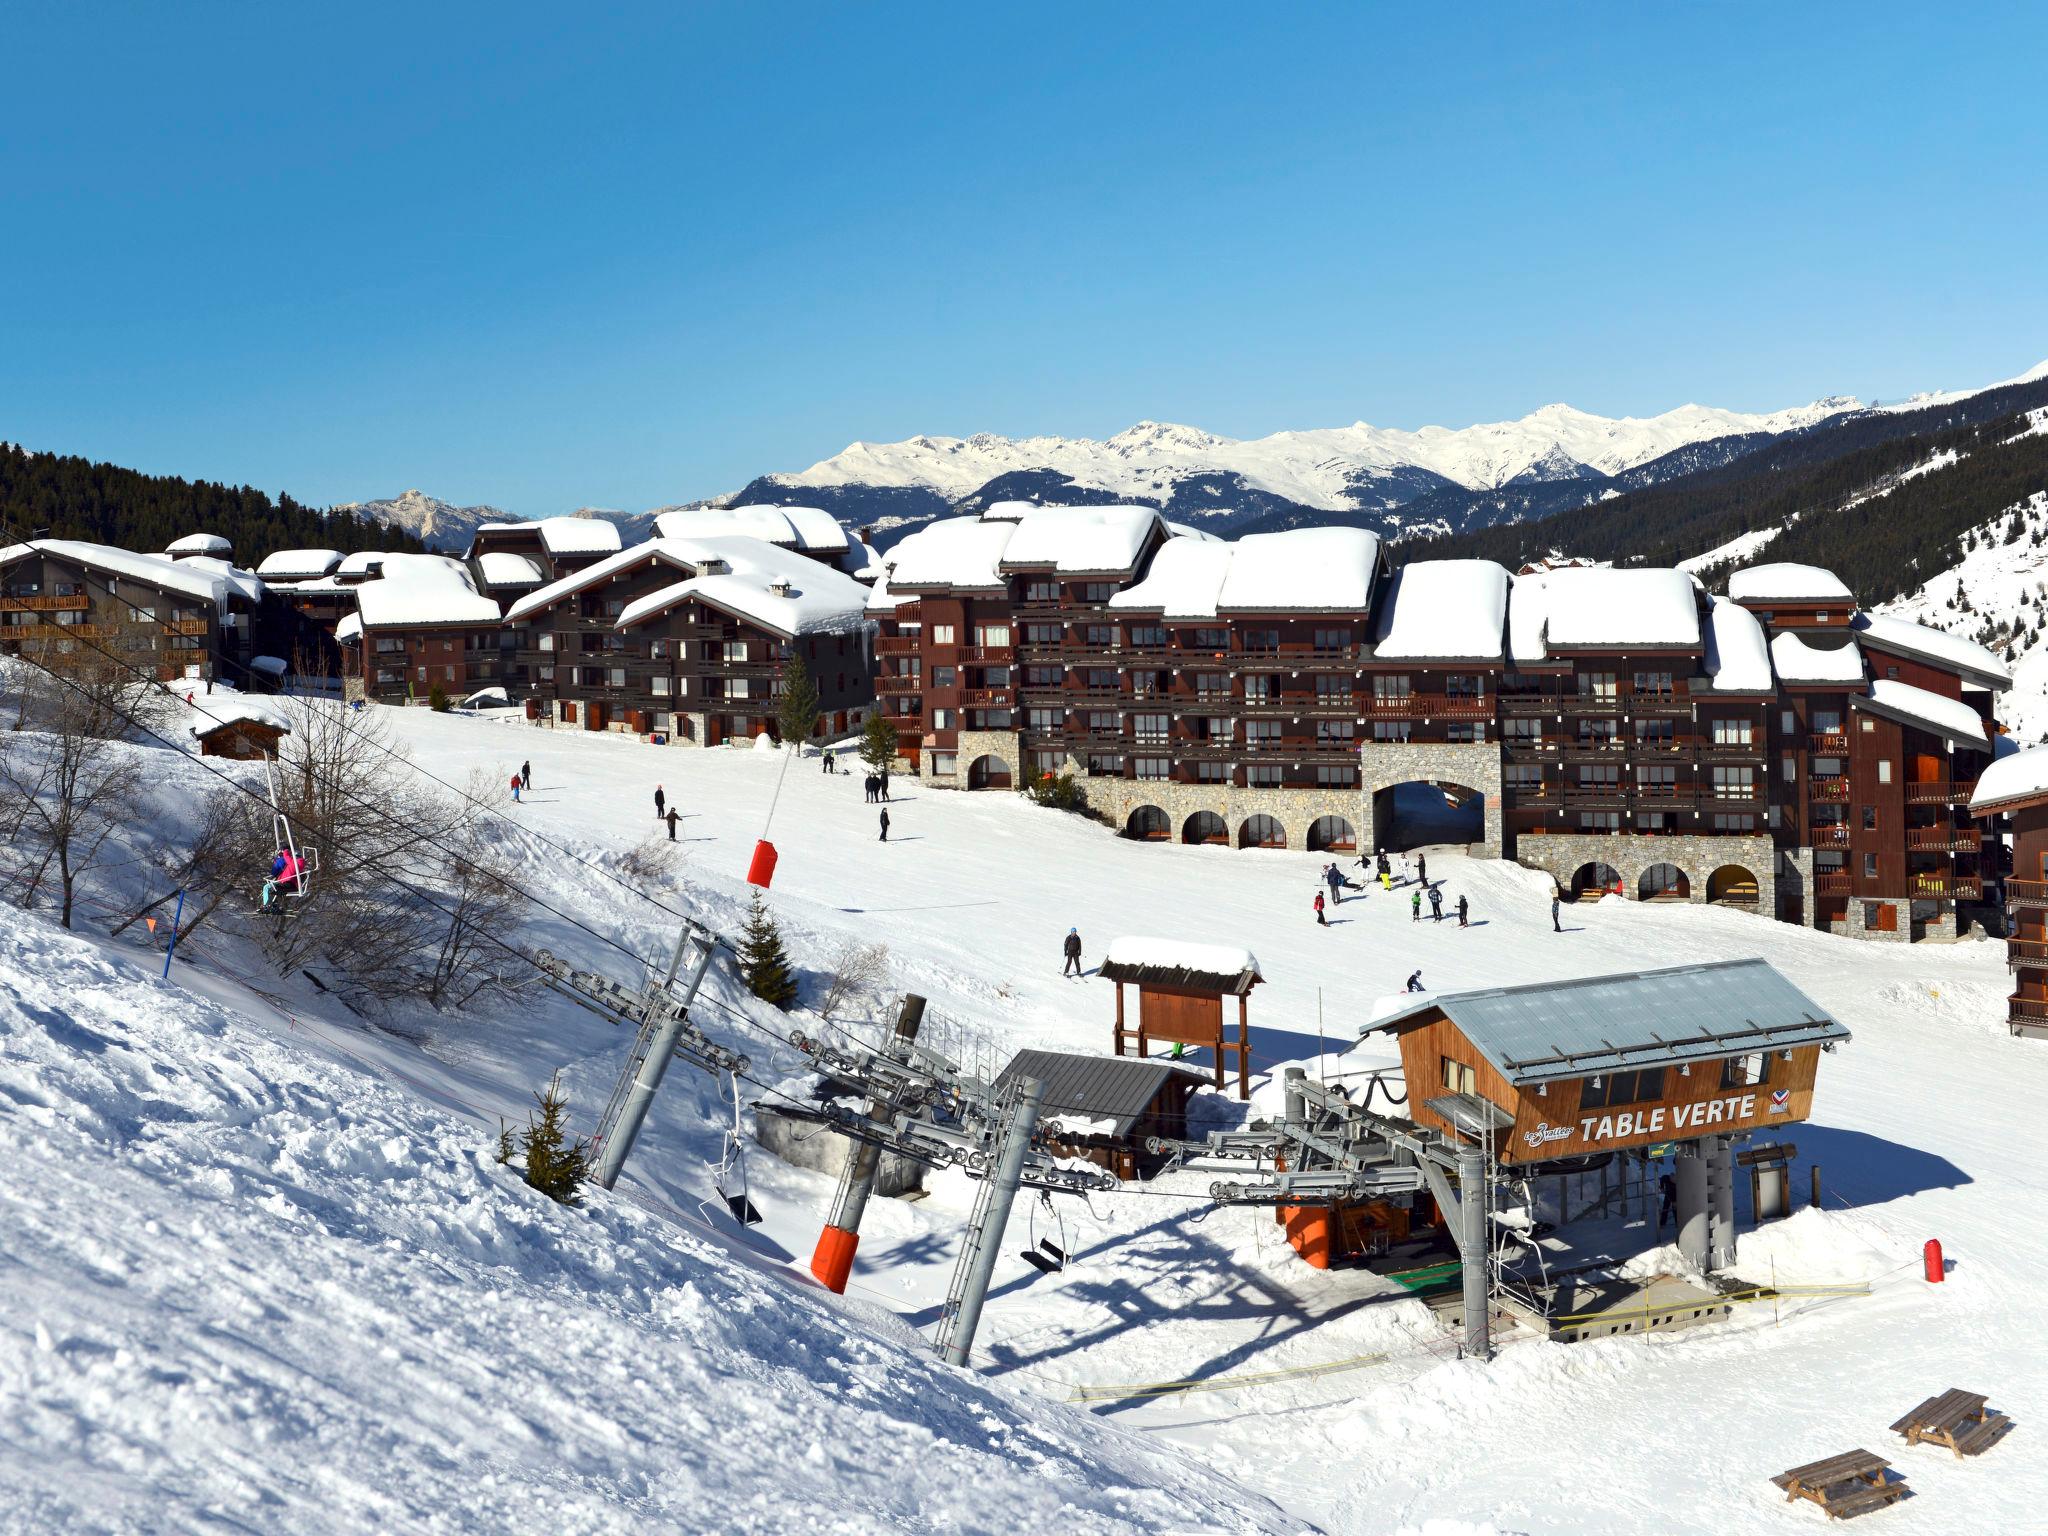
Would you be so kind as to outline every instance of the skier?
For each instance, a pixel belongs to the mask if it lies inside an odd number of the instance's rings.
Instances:
[[[886,843],[890,824],[890,818],[886,806],[880,813],[879,819],[880,833],[879,840]]]
[[[1065,938],[1063,945],[1065,964],[1062,975],[1082,975],[1080,962],[1082,950],[1082,942],[1077,928],[1070,928],[1069,934]]]
[[[1554,890],[1550,905],[1550,913],[1552,917],[1554,932],[1561,933],[1560,912],[1560,894]]]
[[[531,785],[531,777],[530,760],[522,763],[520,771],[520,776],[523,788],[529,790]]]
[[[669,841],[676,841],[676,827],[679,817],[679,812],[673,807],[669,807],[665,817],[667,824]]]
[[[879,793],[881,801],[886,802],[890,799],[889,790],[890,772],[884,768],[879,777]]]
[[[1340,893],[1343,877],[1334,861],[1327,866],[1324,876],[1325,881],[1328,887],[1331,904],[1340,904],[1342,899]]]
[[[828,774],[833,773],[833,754],[832,749],[828,747],[821,754],[821,773]]]
[[[1384,891],[1390,894],[1393,888],[1393,878],[1390,872],[1384,869],[1380,872],[1379,879]]]
[[[1457,901],[1456,908],[1458,926],[1462,928],[1469,926],[1468,921],[1468,900],[1462,893]]]
[[[511,794],[515,804],[520,803],[522,783],[520,775],[515,773],[511,778],[510,783]]]
[[[1416,860],[1416,871],[1417,879],[1427,886],[1426,855],[1418,854]]]
[[[1404,989],[1409,993],[1419,993],[1425,990],[1421,981],[1421,971],[1418,969],[1409,976]]]
[[[1411,920],[1419,923],[1422,898],[1421,891],[1418,889],[1411,892]]]
[[[666,798],[662,787],[658,784],[654,794],[654,801],[657,819],[661,819],[664,815]]]
[[[1428,897],[1434,922],[1440,922],[1443,914],[1442,907],[1442,895],[1439,887],[1428,887]]]
[[[876,803],[879,793],[879,779],[877,775],[871,774],[864,779],[864,786],[865,798],[868,803]]]
[[[1391,864],[1384,850],[1377,852],[1375,856],[1377,873],[1383,876],[1389,876],[1391,872]]]
[[[1325,914],[1325,899],[1323,893],[1318,891],[1315,896],[1313,904],[1316,920],[1319,925],[1327,926],[1327,920]]]

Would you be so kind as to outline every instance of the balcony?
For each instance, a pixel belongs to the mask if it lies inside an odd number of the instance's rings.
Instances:
[[[1815,803],[1846,803],[1849,797],[1849,784],[1846,777],[1810,779],[1808,783],[1808,800]]]
[[[1535,715],[1553,715],[1561,712],[1563,707],[1561,696],[1554,694],[1516,693],[1497,694],[1498,706],[1502,715],[1524,717]]]
[[[1806,751],[1816,755],[1846,755],[1849,749],[1849,739],[1846,732],[1809,733],[1806,739]]]
[[[1690,717],[1693,708],[1691,698],[1673,693],[1638,692],[1625,695],[1628,712],[1634,715],[1660,717]]]
[[[123,626],[98,624],[32,624],[0,627],[0,641],[105,640],[124,638],[127,633]],[[199,634],[204,637],[205,628],[202,622]]]
[[[1015,647],[1007,645],[996,646],[972,645],[959,648],[959,659],[962,664],[979,665],[1011,665],[1015,658]]]
[[[1619,738],[1604,741],[1596,739],[1577,738],[1561,741],[1556,750],[1566,759],[1615,760],[1625,756],[1629,743]]]
[[[1568,806],[1620,807],[1629,804],[1629,786],[1620,784],[1610,785],[1592,785],[1568,784],[1563,787],[1563,802]]]
[[[1765,747],[1759,742],[1721,742],[1707,741],[1699,744],[1698,755],[1702,761],[1727,761],[1760,762],[1765,754]]]
[[[1421,719],[1490,720],[1494,714],[1494,700],[1484,696],[1453,696],[1440,694],[1413,693],[1400,696],[1361,696],[1359,702],[1361,719]]]
[[[1842,848],[1849,846],[1849,830],[1846,825],[1832,824],[1823,824],[1812,827],[1809,836],[1809,846],[1817,848]]]
[[[2039,909],[2048,908],[2048,880],[2037,880],[2014,878],[2007,878],[2004,882],[2006,905],[2010,908]]]
[[[2007,943],[2007,960],[2009,969],[2032,968],[2048,968],[2048,941],[2017,939],[2009,939]]]
[[[1955,894],[1955,881],[1945,874],[1923,873],[1911,873],[1908,879],[1908,892],[1912,897],[1926,899],[1949,899]]]
[[[878,636],[873,644],[877,656],[917,655],[920,649],[921,637],[913,635],[901,635],[899,636]]]
[[[1831,872],[1817,873],[1814,878],[1815,893],[1819,896],[1846,897],[1851,894],[1851,879],[1847,872]]]
[[[1912,782],[1904,786],[1905,803],[1912,805],[1957,805],[1966,803],[1975,787],[1974,782],[1960,783],[1945,781]]]
[[[2038,1032],[2044,1024],[2048,1024],[2048,1000],[2010,996],[2009,1001],[2009,1021],[2013,1024],[2022,1024],[2030,1026],[2033,1032]]]
[[[1700,787],[1699,793],[1701,804],[1752,804],[1762,798],[1762,787],[1754,784],[1748,785],[1708,784]]]
[[[1005,688],[960,689],[959,700],[961,707],[976,708],[1012,708],[1011,690]]]
[[[1905,839],[1907,849],[1915,851],[1975,851],[1981,840],[1981,833],[1976,827],[1947,826],[1930,827],[1910,827],[1906,829]]]
[[[88,595],[80,592],[69,594],[50,594],[0,597],[0,612],[9,611],[48,612],[53,611],[88,611],[90,602]]]

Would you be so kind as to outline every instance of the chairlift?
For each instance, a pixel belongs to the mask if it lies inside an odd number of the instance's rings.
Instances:
[[[261,906],[266,911],[274,909],[282,916],[287,909],[277,904],[278,896],[301,900],[310,893],[314,876],[321,872],[318,849],[300,847],[290,820],[284,813],[279,792],[274,755],[265,752],[263,759],[268,796],[273,815],[273,839],[275,851],[271,869],[263,887]]]
[[[1037,1207],[1031,1208],[1029,1220],[1030,1244],[1019,1256],[1043,1273],[1050,1274],[1063,1270],[1069,1259],[1064,1217],[1052,1204],[1050,1191],[1040,1189],[1040,1202],[1052,1218],[1058,1222],[1059,1244],[1037,1235]]]
[[[722,1157],[714,1177],[714,1183],[730,1214],[743,1226],[759,1225],[764,1219],[749,1197],[745,1161],[745,1146],[742,1131],[737,1073],[729,1072],[733,1111],[732,1123],[725,1136]]]

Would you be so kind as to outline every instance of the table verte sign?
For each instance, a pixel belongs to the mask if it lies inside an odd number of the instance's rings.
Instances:
[[[1682,1138],[1710,1134],[1717,1126],[1741,1123],[1757,1117],[1759,1095],[1751,1091],[1687,1104],[1661,1105],[1580,1117],[1576,1122],[1554,1126],[1540,1122],[1522,1134],[1528,1148],[1574,1139],[1587,1143],[1668,1136]],[[1768,1114],[1783,1114],[1789,1109],[1789,1090],[1774,1090],[1768,1096]]]

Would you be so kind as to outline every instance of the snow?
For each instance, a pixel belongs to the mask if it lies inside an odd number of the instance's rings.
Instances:
[[[1878,679],[1870,683],[1869,697],[1875,703],[1905,716],[1934,733],[1958,742],[1981,747],[1989,745],[1982,723],[1974,708],[1957,700],[1894,680]]]
[[[1994,680],[2000,689],[2009,686],[2012,680],[2009,670],[1995,654],[1975,642],[1926,625],[1887,615],[1859,613],[1852,622],[1860,640],[1878,649],[1901,651],[1983,679]]]
[[[1076,575],[1132,575],[1147,546],[1164,528],[1158,511],[1145,506],[1083,506],[1079,507],[1035,507],[1021,515],[1000,559],[1003,570],[1051,568],[1057,572]]]
[[[656,530],[663,538],[692,538],[743,535],[808,553],[843,553],[850,547],[846,531],[830,513],[815,507],[750,504],[741,506],[684,508],[662,512],[655,517]]]
[[[998,568],[1018,524],[966,516],[934,522],[903,539],[885,554],[891,586],[896,589],[936,587],[940,588],[1001,591],[1007,589],[1007,581]]]
[[[1629,646],[1694,649],[1702,644],[1698,589],[1688,574],[1668,568],[1574,568],[1544,573],[1533,628],[1515,622],[1514,609],[1524,591],[1525,579],[1517,579],[1509,607],[1517,659],[1539,659],[1554,648]]]
[[[227,592],[252,604],[259,604],[265,596],[265,584],[256,574],[236,566],[229,561],[209,556],[186,556],[177,563],[188,568],[203,571],[217,578]]]
[[[544,584],[548,578],[540,565],[529,557],[515,552],[494,550],[485,552],[476,557],[485,584],[493,588]]]
[[[189,734],[196,739],[209,734],[225,725],[252,721],[274,726],[289,735],[290,729],[289,716],[283,707],[263,697],[216,692],[210,695],[196,695],[191,705],[185,707],[191,718],[188,727]]]
[[[679,541],[700,546],[706,555],[723,559],[729,569],[725,574],[694,575],[626,605],[616,627],[627,629],[692,597],[788,638],[803,634],[856,632],[865,625],[871,589],[820,563],[747,537]]]
[[[1772,691],[1772,658],[1766,648],[1763,628],[1755,616],[1730,598],[1712,597],[1709,602],[1704,668],[1714,692],[1765,693]]]
[[[188,535],[174,541],[166,547],[164,552],[167,556],[178,557],[193,555],[228,555],[232,550],[231,541],[222,536],[202,532]]]
[[[1228,542],[1174,537],[1159,548],[1142,579],[1112,594],[1108,606],[1114,610],[1158,614],[1168,620],[1214,620],[1217,616],[1217,596],[1231,564],[1235,546]]]
[[[252,658],[249,664],[251,670],[268,673],[274,677],[281,677],[289,671],[288,663],[284,659],[267,655],[257,655]]]
[[[1805,600],[1833,603],[1854,601],[1854,595],[1834,573],[1811,565],[1783,562],[1746,567],[1731,574],[1727,584],[1729,596],[1738,601],[1782,601]]]
[[[1291,611],[1370,612],[1382,545],[1378,534],[1357,528],[1326,527],[1248,535],[1228,545],[1233,554],[1217,594],[1218,612],[1256,614]]]
[[[2036,747],[2010,753],[1997,759],[1981,773],[1970,802],[1971,811],[1980,814],[2028,799],[2048,794],[2048,747]]]
[[[361,624],[368,629],[446,624],[497,625],[500,621],[498,602],[477,592],[466,564],[450,555],[395,553],[382,555],[382,575],[355,588]]]
[[[558,1065],[579,1126],[596,1113],[624,1057],[619,1032],[538,988],[477,1015],[410,1011],[372,1025],[204,929],[166,987],[142,924],[115,940],[67,938],[11,905],[0,907],[0,1229],[7,1232],[8,1311],[0,1323],[0,1529],[909,1530],[1516,1532],[1536,1536],[1767,1536],[1819,1528],[1766,1482],[1783,1467],[1862,1443],[1884,1452],[1885,1424],[1932,1391],[1961,1384],[2023,1414],[2048,1396],[2038,1332],[2039,1174],[2012,1142],[2048,1095],[2048,1051],[2007,1035],[2002,944],[1869,945],[1720,908],[1611,900],[1572,907],[1554,935],[1543,876],[1433,846],[1429,873],[1471,900],[1475,927],[1410,923],[1405,891],[1351,893],[1318,928],[1307,908],[1324,855],[1139,844],[1009,795],[904,790],[885,846],[856,778],[806,772],[781,781],[773,910],[809,989],[847,938],[889,944],[884,1020],[903,990],[929,997],[925,1036],[965,1063],[999,1067],[1019,1046],[1106,1051],[1114,1005],[1106,983],[1060,978],[1060,937],[1147,932],[1229,936],[1257,954],[1268,980],[1252,996],[1255,1117],[1275,1113],[1285,1066],[1337,1076],[1383,1064],[1384,1048],[1343,1049],[1415,968],[1446,991],[1759,954],[1856,1032],[1821,1068],[1813,1119],[1795,1131],[1797,1216],[1740,1236],[1744,1282],[1870,1281],[1871,1295],[1739,1308],[1730,1323],[1560,1347],[1508,1332],[1494,1361],[1465,1360],[1422,1304],[1358,1269],[1310,1270],[1283,1244],[1269,1210],[1209,1207],[1210,1169],[1187,1169],[1087,1201],[1021,1202],[1001,1250],[971,1376],[933,1367],[915,1336],[941,1305],[976,1186],[955,1170],[934,1176],[927,1199],[872,1201],[849,1297],[823,1298],[802,1276],[836,1180],[752,1153],[748,1172],[766,1224],[742,1233],[725,1220],[710,1181],[730,1103],[710,1078],[672,1066],[621,1188],[574,1214],[545,1205],[491,1163],[489,1143]],[[522,885],[642,956],[666,957],[679,910],[736,931],[749,859],[785,756],[651,747],[629,738],[393,708],[376,712],[412,756],[455,784],[532,759],[534,803],[503,809]],[[1981,1464],[1899,1449],[1920,1498],[1882,1518],[1986,1533],[2032,1529],[2048,1473],[2015,1439]],[[798,1082],[777,1038],[818,1021],[756,1004],[720,960],[692,1017]],[[661,781],[684,801],[680,862],[624,891],[577,859],[615,869],[653,827],[625,813]],[[512,938],[636,980],[639,967],[563,921],[529,908]],[[151,751],[157,829],[182,827],[204,779],[194,763]],[[1229,1389],[1066,1408],[1074,1386],[1248,1376]],[[1675,1262],[1652,1220],[1599,1229],[1631,1273]],[[110,872],[113,921],[168,887],[148,863]],[[1937,1235],[1957,1267],[1941,1287],[1918,1280],[1919,1244]],[[1018,1253],[1048,1235],[1075,1260],[1041,1276]],[[1202,1092],[1201,1116],[1237,1115],[1235,1102]],[[1815,1167],[1828,1205],[1804,1208]]]
[[[362,633],[362,620],[359,612],[342,616],[336,624],[335,637],[338,642],[346,642],[360,638]]]
[[[381,566],[388,557],[385,551],[359,551],[346,556],[333,574],[338,578],[360,578],[368,576],[373,570]]]
[[[167,590],[203,600],[224,610],[232,592],[244,590],[243,583],[222,574],[228,568],[216,560],[192,558],[175,560],[164,556],[133,552],[114,546],[63,539],[41,539],[0,550],[0,563],[6,563],[32,549],[78,562],[89,568],[118,577],[124,576]]]
[[[1860,689],[1864,676],[1862,652],[1853,641],[1826,647],[1811,644],[1795,632],[1783,631],[1771,638],[1771,660],[1779,678],[1787,684],[1842,684]]]
[[[315,580],[328,576],[341,564],[343,557],[339,551],[323,549],[288,549],[271,552],[257,565],[255,574],[268,582],[299,582]]]
[[[1175,967],[1205,974],[1235,976],[1248,970],[1257,973],[1259,969],[1256,957],[1250,950],[1241,946],[1147,937],[1123,936],[1111,940],[1105,958],[1107,962],[1121,965]]]
[[[1676,569],[1696,574],[1746,558],[1756,553],[1782,534],[1784,527],[1773,527],[1745,533],[1700,555],[1678,562]]]
[[[481,523],[474,531],[523,531],[537,529],[545,551],[552,556],[613,553],[621,549],[621,536],[616,525],[600,517],[558,516],[532,521],[502,521]]]
[[[1414,561],[1400,568],[1380,607],[1375,654],[1378,659],[1425,659],[1497,661],[1502,658],[1510,576],[1506,568],[1485,560]]]

